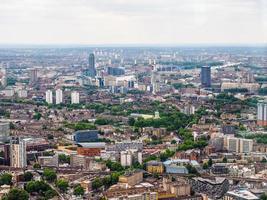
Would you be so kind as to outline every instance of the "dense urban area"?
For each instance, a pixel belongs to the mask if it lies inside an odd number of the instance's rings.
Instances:
[[[0,198],[4,200],[46,200],[50,199],[131,200],[267,200],[267,52],[264,46],[245,47],[210,46],[196,47],[63,47],[36,46],[19,48],[7,47],[0,50]]]

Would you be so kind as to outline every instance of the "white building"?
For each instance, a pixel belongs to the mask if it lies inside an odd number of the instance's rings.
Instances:
[[[120,158],[121,164],[123,167],[130,166],[132,165],[133,161],[133,156],[131,152],[129,151],[122,151],[120,154]]]
[[[225,140],[226,148],[229,152],[240,153],[248,153],[252,152],[253,148],[253,141],[252,139],[248,139],[232,137],[225,137],[226,141]]]
[[[57,89],[56,92],[56,104],[59,104],[63,102],[63,93],[61,89]]]
[[[20,89],[22,90],[18,90],[17,94],[18,92],[18,97],[21,98],[27,98],[28,95],[27,90]]]
[[[51,90],[47,90],[46,93],[46,102],[49,104],[53,104],[53,94]]]
[[[0,142],[4,142],[3,143],[7,141],[9,136],[10,136],[10,123],[0,123]]]
[[[71,103],[74,104],[79,104],[80,103],[79,94],[79,93],[75,91],[71,93]]]
[[[11,141],[10,148],[10,161],[11,167],[22,168],[28,167],[27,166],[27,160],[26,147],[26,143],[23,139],[19,139],[19,141]]]

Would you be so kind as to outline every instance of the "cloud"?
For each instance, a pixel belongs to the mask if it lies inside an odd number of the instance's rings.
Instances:
[[[267,28],[266,27],[266,20],[267,6],[265,0],[155,0],[0,0],[0,43],[63,43],[96,44],[145,43],[170,43],[174,44],[185,43],[260,43],[266,41]]]

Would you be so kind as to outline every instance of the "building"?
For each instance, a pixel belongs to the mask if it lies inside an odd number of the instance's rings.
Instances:
[[[258,200],[259,198],[255,195],[254,194],[247,190],[243,189],[244,190],[237,190],[229,191],[224,195],[223,200]]]
[[[172,194],[175,194],[176,197],[180,197],[189,196],[191,195],[191,187],[189,183],[184,179],[180,179],[173,181],[170,179],[164,177],[163,180],[163,185],[164,191],[168,192]]]
[[[101,143],[102,142],[98,143],[78,143],[77,151],[78,155],[82,155],[90,157],[99,156],[101,156],[101,151],[105,149],[105,143]]]
[[[140,169],[140,171],[136,170],[137,171],[129,172],[125,173],[125,174],[120,176],[119,178],[119,182],[122,183],[124,183],[130,186],[133,186],[143,181],[143,173]]]
[[[20,138],[15,138],[17,139],[12,139],[10,142],[10,161],[11,167],[19,168],[23,168],[27,167],[27,159],[26,148],[26,144],[24,140]]]
[[[59,104],[63,103],[63,93],[61,89],[57,89],[56,92],[56,104]]]
[[[9,138],[10,134],[10,123],[0,123],[0,142],[3,143],[7,142]]]
[[[47,90],[46,93],[46,102],[49,104],[53,104],[53,94],[51,90]]]
[[[80,102],[80,96],[78,92],[75,91],[71,93],[71,103],[74,104],[79,104]]]
[[[1,79],[1,83],[2,87],[6,87],[7,85],[7,75],[6,68],[2,68],[1,71],[2,76]]]
[[[120,160],[121,164],[123,167],[130,166],[133,164],[133,155],[131,151],[122,151],[120,154]]]
[[[223,178],[216,177],[214,180],[201,178],[202,177],[196,177],[189,180],[189,181],[192,187],[192,190],[195,192],[199,193],[203,193],[209,196],[210,198],[215,199],[221,198],[228,190],[229,188],[229,182],[227,179]]]
[[[83,130],[81,131],[76,131],[74,134],[73,138],[76,143],[91,142],[96,142],[98,139],[98,135],[99,131],[97,130]]]
[[[21,89],[20,91],[19,89],[17,93],[19,98],[27,98],[28,94],[27,90],[25,90]]]
[[[260,126],[267,126],[267,101],[261,101],[263,102],[259,102],[257,105],[257,124]]]
[[[117,76],[124,75],[125,73],[125,72],[124,68],[120,67],[108,67],[107,70],[108,75]]]
[[[209,66],[202,66],[201,69],[201,83],[202,87],[208,88],[211,87],[211,67]]]
[[[95,57],[93,53],[92,52],[89,56],[88,60],[89,64],[88,73],[89,76],[94,78],[96,75],[95,61]]]
[[[226,148],[229,152],[240,153],[250,153],[253,149],[253,141],[252,139],[248,139],[232,137],[226,137]]]
[[[164,171],[164,166],[162,162],[154,161],[150,161],[146,163],[146,169],[149,173],[162,174]]]
[[[52,156],[39,156],[38,158],[38,162],[41,166],[48,167],[58,167],[59,164],[58,159],[58,154],[56,154]]]
[[[37,69],[32,69],[30,72],[30,82],[31,84],[35,84],[38,80],[38,73]]]
[[[90,157],[76,154],[71,154],[70,157],[70,166],[74,168],[82,168],[84,170],[95,171],[104,170],[105,168],[105,164],[96,161]]]

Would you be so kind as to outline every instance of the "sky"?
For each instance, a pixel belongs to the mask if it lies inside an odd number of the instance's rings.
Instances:
[[[267,0],[0,0],[0,44],[71,44],[92,45],[105,44],[109,45],[116,44],[167,44],[171,45],[188,44],[258,44],[267,43]]]

